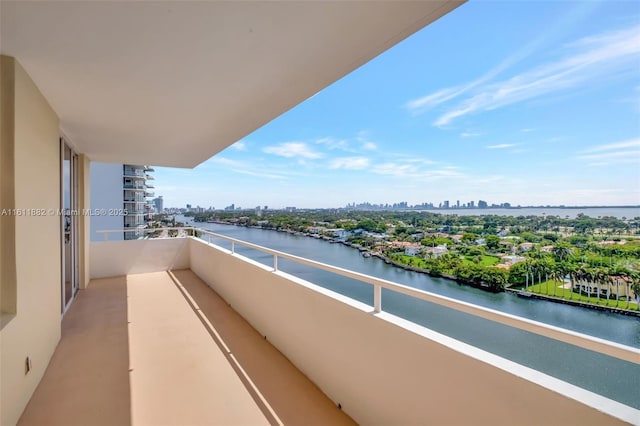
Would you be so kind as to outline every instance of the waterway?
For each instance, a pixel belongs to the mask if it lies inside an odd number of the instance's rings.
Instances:
[[[640,410],[640,388],[637,383],[640,372],[640,365],[625,361],[483,319],[383,289],[382,309],[454,338],[633,407]],[[640,348],[640,322],[638,318],[538,300],[521,298],[509,293],[492,293],[459,284],[454,281],[403,270],[386,264],[378,258],[363,258],[357,250],[341,245],[306,237],[259,229],[207,223],[193,223],[198,227],[241,240],[414,287],[453,298],[634,347]],[[280,258],[279,269],[369,305],[373,305],[373,291],[370,285]],[[273,262],[272,256],[244,247],[236,246],[236,252],[270,266]],[[220,240],[213,242],[228,249],[230,243]]]

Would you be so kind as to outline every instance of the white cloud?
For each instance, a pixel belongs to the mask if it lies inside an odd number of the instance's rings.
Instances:
[[[581,39],[564,47],[569,52],[561,59],[513,76],[505,80],[492,82],[493,77],[519,58],[508,60],[480,78],[466,85],[442,89],[432,94],[408,103],[407,108],[413,112],[423,112],[428,108],[459,98],[458,103],[436,119],[433,124],[438,127],[447,126],[454,120],[465,115],[482,111],[488,111],[535,98],[547,94],[572,89],[588,81],[603,81],[619,72],[637,72],[637,58],[640,51],[640,25],[629,28],[601,34]],[[466,92],[472,92],[469,97],[461,98]]]
[[[593,146],[583,151],[583,155],[576,157],[581,160],[587,161],[589,166],[605,166],[613,164],[636,164],[640,163],[640,138]]]
[[[462,132],[461,134],[460,132],[460,137],[466,138],[469,137],[476,137],[481,135],[480,133],[472,132]]]
[[[362,142],[362,148],[366,150],[373,151],[378,149],[377,145],[375,143],[368,141],[364,141],[366,142]]]
[[[281,175],[275,174],[265,173],[257,171],[246,170],[236,169],[231,169],[232,171],[237,173],[242,174],[259,177],[270,179],[287,179],[287,177]]]
[[[408,164],[388,163],[383,163],[373,167],[372,171],[375,173],[385,175],[399,177],[404,177],[412,175],[415,175],[418,169],[415,165]]]
[[[580,159],[585,160],[593,161],[600,160],[609,160],[614,159],[618,161],[627,162],[640,162],[640,150],[625,150],[623,151],[619,151],[607,152],[585,155],[579,156]]]
[[[344,157],[333,159],[329,164],[329,169],[336,169],[359,170],[364,169],[368,167],[370,163],[369,159],[365,157]]]
[[[207,166],[214,165],[218,168],[222,167],[232,172],[246,175],[262,177],[270,179],[287,179],[286,175],[291,173],[282,173],[280,170],[274,171],[259,165],[257,166],[251,163],[242,161],[234,160],[219,156],[214,156],[205,163]]]
[[[462,173],[458,171],[456,167],[450,166],[437,169],[424,169],[420,167],[420,164],[404,164],[389,162],[376,165],[372,168],[372,172],[378,174],[400,178],[409,178],[415,180],[425,181],[429,182],[447,178],[460,178],[465,176]]]
[[[636,138],[638,139],[633,139],[612,143],[595,146],[588,149],[583,152],[600,152],[607,151],[624,148],[629,148],[640,147],[640,138]]]
[[[243,141],[238,141],[229,147],[239,151],[246,151],[248,147],[247,148],[247,144]]]
[[[510,144],[504,143],[506,144],[500,144],[485,146],[485,149],[504,149],[514,147],[518,145],[516,144]]]
[[[337,139],[330,137],[325,137],[315,140],[316,144],[320,144],[324,146],[329,150],[333,150],[352,151],[348,140],[344,139]]]
[[[287,142],[264,148],[263,152],[287,158],[292,158],[317,159],[322,158],[323,154],[312,150],[307,144],[300,142]]]

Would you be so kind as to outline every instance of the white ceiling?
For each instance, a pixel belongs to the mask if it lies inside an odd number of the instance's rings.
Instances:
[[[59,116],[63,132],[79,150],[95,161],[194,167],[296,105],[464,2],[460,0],[426,1],[247,2],[85,1],[2,1],[0,5],[0,52],[16,57],[41,90]]]

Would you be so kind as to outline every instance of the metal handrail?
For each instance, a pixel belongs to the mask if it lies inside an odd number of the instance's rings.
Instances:
[[[478,317],[564,342],[638,364],[640,360],[640,349],[558,327],[488,308],[411,287],[350,270],[279,251],[196,227],[176,227],[172,228],[146,228],[142,231],[173,230],[191,230],[189,237],[195,237],[197,231],[201,239],[211,245],[212,237],[231,242],[230,254],[236,256],[236,244],[256,250],[273,256],[273,272],[278,273],[278,258],[285,259],[359,281],[373,286],[374,296],[373,313],[378,314],[382,312],[382,288]],[[120,231],[97,231],[107,233]],[[135,232],[139,230],[133,229],[128,232]]]

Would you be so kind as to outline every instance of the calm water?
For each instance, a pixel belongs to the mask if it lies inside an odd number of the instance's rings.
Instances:
[[[405,318],[469,344],[473,345],[636,408],[640,409],[640,387],[636,384],[640,373],[640,366],[533,334],[392,292],[383,289],[383,310]],[[525,299],[506,293],[495,294],[460,285],[453,281],[407,271],[390,266],[376,258],[364,258],[354,249],[338,244],[278,232],[215,224],[195,223],[198,227],[270,248],[334,265],[472,303],[635,347],[640,347],[640,319],[537,300]],[[367,304],[373,305],[372,286],[280,258],[279,269]],[[254,250],[236,246],[236,252],[271,266],[273,257]],[[229,243],[219,240],[214,242],[228,249]]]

